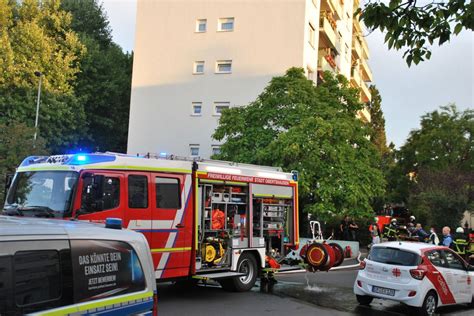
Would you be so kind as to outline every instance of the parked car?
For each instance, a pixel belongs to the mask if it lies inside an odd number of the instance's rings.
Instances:
[[[362,305],[369,305],[374,298],[386,299],[400,302],[417,309],[421,315],[432,315],[439,306],[468,303],[472,304],[474,293],[474,267],[468,264],[452,250],[446,247],[429,245],[425,243],[411,242],[400,242],[396,241],[379,244],[373,246],[367,258],[361,264],[362,268],[358,273],[353,289],[358,301]]]
[[[87,314],[129,315],[134,314],[151,315],[156,313],[156,286],[151,255],[146,239],[142,234],[126,230],[108,229],[101,225],[80,222],[0,216],[0,315],[21,315],[25,314],[48,315]],[[108,221],[115,228],[120,228],[120,222]]]

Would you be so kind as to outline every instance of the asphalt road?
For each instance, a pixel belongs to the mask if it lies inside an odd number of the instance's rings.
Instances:
[[[274,295],[285,297],[290,297],[319,306],[329,308],[354,315],[405,315],[413,313],[408,307],[402,304],[390,301],[375,299],[369,307],[359,306],[353,293],[352,289],[357,273],[357,269],[351,269],[326,272],[281,274],[277,276],[279,282],[274,288]],[[464,305],[456,306],[439,309],[439,313],[445,315],[474,315],[474,310]]]
[[[159,315],[263,315],[283,315],[287,316],[306,315],[374,315],[407,315],[411,311],[405,306],[395,302],[380,300],[374,300],[370,307],[363,307],[359,306],[352,291],[352,287],[357,273],[356,269],[326,272],[310,273],[304,272],[300,273],[278,274],[278,282],[275,286],[272,294],[261,293],[257,286],[251,292],[239,293],[231,293],[223,291],[218,285],[196,286],[185,287],[171,284],[158,284],[159,302]],[[447,315],[474,315],[474,310],[465,306],[456,306],[440,309],[440,314]]]
[[[296,315],[313,315],[316,313],[323,316],[331,316],[348,315],[346,313],[331,309],[317,306],[307,302],[298,300],[291,298],[262,293],[256,288],[253,291],[241,293],[232,293],[224,291],[219,285],[197,286],[193,286],[185,287],[166,283],[164,284],[158,284],[158,311],[159,315],[220,315],[224,316],[231,315],[247,316],[252,315],[273,315],[281,316]]]

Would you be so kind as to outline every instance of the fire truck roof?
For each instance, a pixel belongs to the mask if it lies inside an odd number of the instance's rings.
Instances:
[[[282,172],[281,168],[214,160],[206,160],[193,157],[164,156],[148,154],[136,156],[109,152],[103,153],[86,153],[44,156],[30,156],[23,160],[18,170],[19,172],[28,171],[55,170],[74,171],[78,171],[86,169],[103,170],[121,170],[154,171],[191,174],[194,167],[197,171],[205,173],[222,174],[237,176],[250,176],[282,180],[296,180],[295,172],[289,173]]]

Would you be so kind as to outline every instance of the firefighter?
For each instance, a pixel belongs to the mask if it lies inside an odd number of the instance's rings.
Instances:
[[[452,248],[455,252],[459,254],[460,256],[465,257],[468,244],[468,242],[465,233],[464,235],[464,230],[461,226],[456,229],[456,232],[453,237]]]
[[[398,229],[397,220],[394,218],[393,218],[390,223],[389,225],[384,227],[384,238],[385,236],[388,240],[389,241],[393,241],[397,240],[398,234]]]
[[[416,227],[415,223],[416,219],[414,215],[410,216],[410,220],[408,224],[407,225],[407,230],[409,234],[409,237],[414,237],[416,234]]]

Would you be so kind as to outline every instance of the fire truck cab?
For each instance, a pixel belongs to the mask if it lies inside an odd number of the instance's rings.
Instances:
[[[35,157],[27,157],[18,168],[9,189],[3,212],[7,215],[53,218],[94,222],[104,222],[108,218],[121,218],[124,227],[144,234],[150,246],[157,281],[183,278],[216,279],[227,289],[241,291],[249,290],[254,284],[260,269],[264,268],[266,255],[283,256],[298,245],[298,190],[296,173],[284,173],[278,168],[217,161],[154,156],[134,156],[112,153],[98,153]]]

